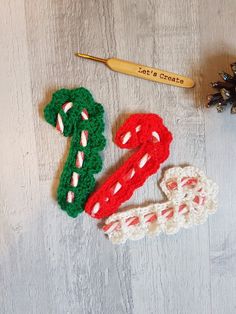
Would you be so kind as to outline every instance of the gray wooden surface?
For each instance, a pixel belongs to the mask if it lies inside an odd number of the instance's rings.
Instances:
[[[55,0],[1,0],[0,7],[0,221],[0,313],[56,313],[147,314],[156,313],[231,314],[236,313],[236,162],[236,117],[227,112],[220,114],[204,108],[205,97],[210,90],[207,86],[209,81],[217,79],[217,72],[222,69],[229,70],[229,63],[235,61],[236,0],[158,0],[83,0],[77,1]],[[220,204],[218,212],[204,225],[188,230],[184,230],[173,236],[164,236],[133,242],[120,246],[113,246],[98,229],[97,222],[84,214],[73,220],[60,211],[54,198],[60,171],[68,149],[68,141],[42,119],[42,111],[54,91],[62,87],[70,87],[83,86],[89,88],[96,99],[105,105],[107,146],[103,155],[105,168],[96,179],[103,180],[110,171],[122,163],[124,152],[111,142],[115,132],[128,114],[136,112],[153,112],[161,115],[174,136],[170,157],[164,166],[192,164],[205,170],[220,186]],[[104,57],[113,56],[177,72],[194,78],[197,86],[191,91],[158,84],[108,71],[103,65],[75,58],[73,54],[76,50]],[[132,198],[127,204],[139,204],[162,199],[157,182],[160,177],[160,170]]]

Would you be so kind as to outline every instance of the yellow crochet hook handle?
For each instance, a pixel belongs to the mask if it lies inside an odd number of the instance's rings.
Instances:
[[[127,61],[115,58],[104,59],[102,58],[91,56],[86,54],[76,53],[76,56],[96,61],[101,62],[107,65],[111,70],[129,75],[130,75],[148,80],[184,88],[192,88],[194,85],[194,81],[190,78],[184,76],[154,68],[142,65]]]

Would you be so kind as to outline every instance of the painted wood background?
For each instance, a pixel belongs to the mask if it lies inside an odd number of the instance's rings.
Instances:
[[[229,70],[229,63],[235,60],[236,0],[128,0],[83,0],[77,1],[55,0],[1,0],[0,7],[0,222],[0,313],[48,313],[157,314],[190,314],[231,314],[236,313],[236,151],[236,116],[231,116],[229,111],[219,114],[213,109],[204,108],[209,81],[218,79],[217,72],[222,69]],[[184,230],[173,236],[164,236],[133,242],[120,246],[114,246],[105,238],[94,220],[84,214],[73,220],[59,209],[54,199],[60,172],[68,150],[68,141],[42,119],[42,111],[55,90],[62,87],[70,87],[83,86],[90,89],[97,101],[104,104],[106,112],[106,126],[107,146],[103,155],[105,169],[97,178],[101,181],[114,169],[122,163],[124,152],[116,147],[112,140],[116,130],[131,112],[152,112],[160,114],[174,135],[171,156],[164,166],[192,164],[201,168],[220,185],[220,204],[218,212],[204,225],[190,230]],[[76,58],[73,53],[78,51],[104,57],[114,56],[186,75],[194,78],[197,86],[192,90],[185,90],[142,80],[109,71],[103,65]],[[162,199],[157,184],[161,171],[137,191],[128,204],[139,204]]]

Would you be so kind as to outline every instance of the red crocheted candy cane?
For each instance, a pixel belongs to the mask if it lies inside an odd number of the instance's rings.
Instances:
[[[138,148],[138,150],[113,174],[107,180],[98,190],[91,195],[86,204],[85,209],[86,212],[93,217],[98,219],[110,216],[112,214],[117,211],[120,205],[131,197],[133,193],[138,187],[142,186],[148,177],[156,172],[159,168],[161,163],[165,161],[169,155],[169,146],[172,140],[172,135],[163,123],[162,119],[157,114],[134,114],[128,118],[118,131],[116,135],[115,142],[121,148],[133,149]]]

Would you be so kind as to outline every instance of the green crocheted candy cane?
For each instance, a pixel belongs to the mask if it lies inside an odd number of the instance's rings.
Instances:
[[[81,87],[81,88],[69,90],[67,89],[62,89],[53,94],[52,101],[44,108],[44,114],[46,121],[55,127],[66,137],[72,137],[68,157],[61,175],[59,186],[57,192],[58,202],[63,210],[67,212],[70,217],[75,217],[84,210],[85,203],[89,195],[95,187],[95,180],[93,175],[101,170],[102,166],[102,161],[99,153],[105,146],[105,139],[102,133],[104,130],[104,124],[103,117],[104,111],[102,105],[95,102],[89,91]]]

